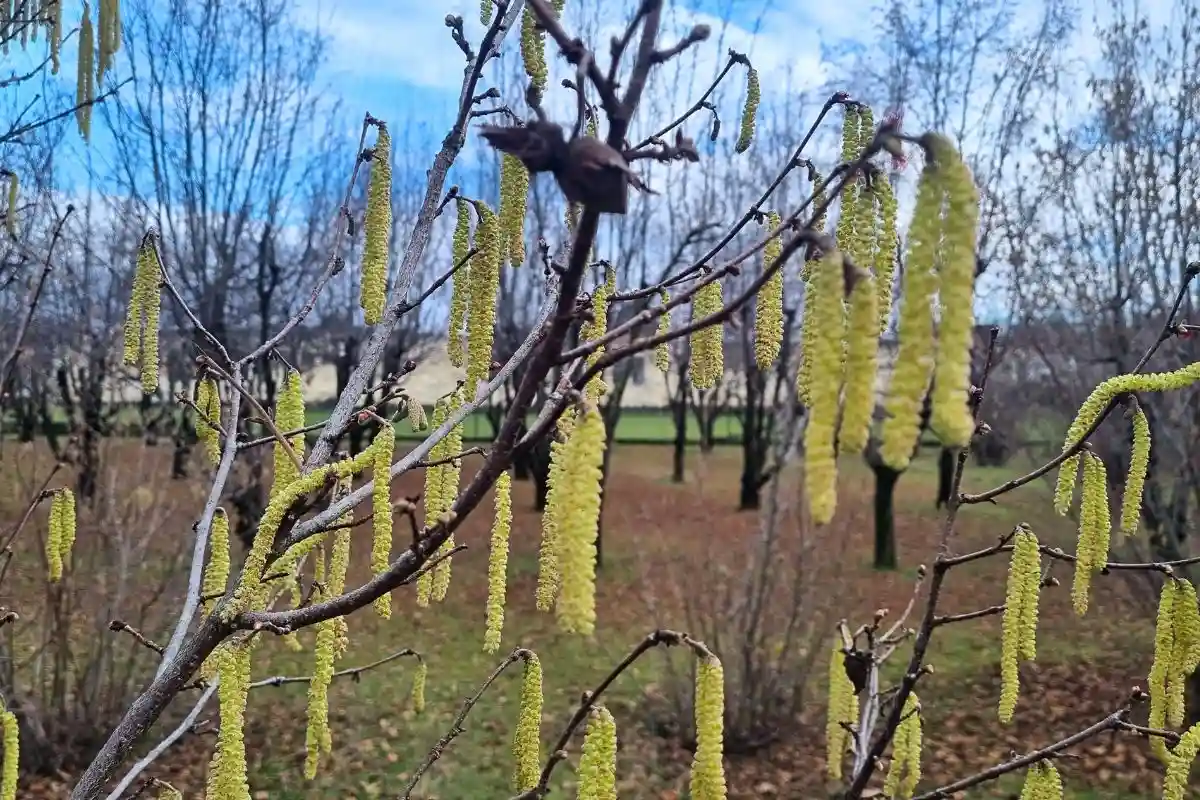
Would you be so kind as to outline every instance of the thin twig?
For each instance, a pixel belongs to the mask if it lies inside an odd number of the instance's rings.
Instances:
[[[660,646],[687,645],[707,653],[707,648],[683,633],[661,629],[648,635],[591,690],[583,695],[578,706],[552,749],[536,785],[518,796],[513,800],[531,800],[544,797],[548,791],[549,782],[556,765],[567,758],[566,748],[578,727],[586,720],[591,710],[615,680],[647,652]]]
[[[401,797],[407,800],[423,776],[443,754],[448,746],[459,736],[465,732],[463,725],[467,717],[484,694],[507,668],[518,661],[527,659],[534,654],[529,650],[519,647],[503,660],[485,680],[475,693],[466,699],[447,732],[435,743],[420,766],[413,773]]]
[[[1052,757],[1073,746],[1093,738],[1104,732],[1123,728],[1130,710],[1130,706],[1125,706],[1094,724],[1070,736],[1051,744],[1000,764],[918,796],[913,800],[941,800],[957,793]]]
[[[113,619],[109,625],[109,630],[115,632],[123,632],[128,633],[140,644],[161,656],[163,652],[164,648],[151,640],[135,628],[119,619]]]
[[[1045,464],[1018,478],[1013,479],[992,489],[976,494],[961,494],[960,499],[961,504],[975,504],[990,501],[999,496],[1029,483],[1044,475],[1081,451],[1086,445],[1088,439],[1119,404],[1120,398],[1115,396],[1077,441]],[[1130,374],[1141,373],[1162,344],[1174,335],[1175,321],[1192,282],[1200,272],[1200,262],[1193,262],[1188,264],[1171,308],[1156,338],[1132,369]]]

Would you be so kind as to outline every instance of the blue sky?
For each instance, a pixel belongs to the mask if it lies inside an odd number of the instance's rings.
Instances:
[[[330,39],[330,60],[321,77],[344,102],[347,135],[356,130],[364,110],[391,122],[394,129],[405,120],[418,121],[420,135],[406,139],[419,153],[413,153],[415,163],[427,165],[453,119],[464,58],[451,41],[443,20],[448,12],[464,16],[469,39],[477,43],[482,29],[478,21],[479,0],[299,0],[299,23],[320,28]],[[713,26],[714,38],[695,52],[687,68],[701,84],[723,63],[727,46],[747,53],[763,77],[765,107],[783,86],[788,94],[829,85],[837,54],[871,46],[881,8],[875,0],[684,0],[670,4],[664,41],[700,22]],[[605,0],[611,15],[602,20],[580,18],[579,3],[567,0],[567,25],[590,30],[593,45],[608,40],[609,28],[625,19],[625,10],[636,0]],[[677,76],[652,83],[643,107],[659,99],[665,108],[681,108],[691,102],[687,87],[679,87]],[[728,131],[735,122],[742,92],[742,80],[734,80],[718,96]],[[59,87],[74,92],[74,43],[65,46]],[[1086,31],[1068,46],[1084,58],[1097,54],[1096,39]],[[1141,7],[1157,22],[1165,21],[1170,0],[1142,0]],[[1108,3],[1099,0],[1096,6],[1085,0],[1080,21],[1106,20]],[[104,158],[104,131],[97,125],[90,156]],[[572,102],[568,91],[551,89],[550,105]],[[1023,13],[1036,14],[1040,0],[1019,0]],[[15,54],[7,60],[13,70],[21,70],[23,57]],[[77,21],[79,10],[67,0],[67,19]],[[509,35],[508,52],[515,53],[516,35]],[[82,178],[79,162],[67,177]],[[42,90],[40,86],[26,86],[23,95]],[[118,56],[118,72],[128,54]],[[472,136],[469,150],[478,146],[477,137]],[[552,88],[565,71],[551,78]],[[320,148],[323,142],[314,139],[310,147]],[[75,146],[73,152],[82,156],[84,148]],[[81,187],[61,186],[68,192]]]

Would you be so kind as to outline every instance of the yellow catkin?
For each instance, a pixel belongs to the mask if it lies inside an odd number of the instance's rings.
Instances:
[[[523,15],[520,48],[525,72],[530,79],[531,86],[535,93],[540,96],[546,86],[548,74],[545,53],[544,31],[538,29],[536,16],[530,7],[526,6]]]
[[[1200,360],[1172,372],[1127,374],[1112,377],[1104,381],[1096,387],[1082,405],[1068,430],[1062,449],[1066,452],[1079,443],[1113,401],[1123,395],[1138,392],[1162,392],[1182,390],[1200,381]],[[1073,456],[1061,464],[1055,495],[1055,510],[1060,514],[1065,514],[1069,511],[1070,498],[1075,486],[1077,458]]]
[[[424,526],[428,529],[436,525],[439,518],[445,511],[448,501],[443,490],[446,475],[445,466],[441,464],[426,468],[424,494]],[[432,598],[433,584],[433,571],[425,570],[417,580],[417,602],[419,607],[427,607]],[[445,421],[449,404],[448,398],[441,398],[435,404],[431,425],[431,429],[438,430]],[[446,451],[447,439],[444,438],[433,446],[428,455],[428,460],[437,461],[441,459]]]
[[[247,640],[225,648],[220,658],[218,695],[220,712],[220,723],[216,749],[210,767],[206,796],[223,800],[249,800],[250,794],[247,776],[246,749],[244,735],[246,703],[250,679],[251,659],[251,645]]]
[[[814,267],[811,284],[816,294],[811,305],[806,304],[805,314],[812,314],[814,340],[808,349],[811,359],[809,395],[809,417],[804,436],[805,458],[804,471],[805,493],[811,516],[816,524],[825,524],[833,518],[837,501],[837,470],[835,446],[839,398],[843,372],[842,359],[845,318],[843,298],[843,257],[839,251],[832,250]]]
[[[1200,751],[1200,723],[1196,723],[1182,735],[1179,742],[1168,756],[1166,773],[1164,777],[1163,800],[1184,800],[1189,786],[1189,779],[1195,759]]]
[[[756,117],[761,98],[761,94],[759,76],[756,69],[749,67],[747,74],[747,95],[741,118],[739,136],[735,146],[735,152],[740,154],[748,150],[752,143],[756,127]]]
[[[577,771],[577,800],[616,800],[616,760],[617,744],[616,723],[610,711],[603,706],[594,706],[590,712]]]
[[[519,266],[525,261],[524,224],[529,184],[529,173],[521,160],[513,155],[506,153],[501,155],[501,196],[499,212],[505,258],[511,266]]]
[[[487,26],[491,24],[493,13],[493,0],[481,0],[480,5],[480,23],[485,26]]]
[[[194,401],[197,409],[195,417],[195,432],[210,462],[215,465],[220,461],[222,444],[220,433],[214,426],[221,423],[221,402],[219,386],[211,377],[206,376],[197,382]]]
[[[591,319],[580,326],[580,339],[584,342],[594,341],[603,337],[608,331],[608,299],[615,291],[615,269],[610,266],[606,269],[604,282],[596,286],[591,295]],[[602,376],[598,374],[590,379],[584,391],[585,396],[592,401],[597,403],[608,390],[608,387]],[[585,365],[590,367],[604,355],[605,348],[601,346],[591,353],[586,360]]]
[[[827,687],[827,715],[825,732],[826,746],[826,772],[831,780],[841,780],[843,773],[843,757],[847,749],[850,733],[846,730],[845,725],[856,725],[856,699],[853,685],[845,672],[845,659],[840,638],[836,638],[830,653]]]
[[[878,350],[877,305],[878,297],[874,279],[868,274],[861,274],[856,281],[850,297],[847,327],[845,379],[843,405],[838,441],[839,451],[843,453],[860,453],[867,445],[875,403],[875,382]]]
[[[373,463],[376,449],[381,443],[378,436],[372,445],[356,456],[318,467],[304,474],[269,500],[244,563],[241,578],[224,613],[227,618],[231,619],[261,598],[263,572],[277,532],[286,512],[295,501],[322,487],[327,480],[343,478],[361,473]],[[295,548],[307,549],[312,546],[306,540],[280,556],[280,561],[286,563],[295,555]]]
[[[1164,583],[1157,612],[1152,666],[1148,676],[1149,711],[1147,723],[1151,728],[1165,728],[1171,688],[1171,671],[1175,636],[1174,625],[1176,616],[1174,607],[1179,598],[1178,583],[1169,577]],[[1160,737],[1150,737],[1151,750],[1165,765],[1170,758],[1166,745]]]
[[[1064,794],[1064,789],[1061,777],[1055,765],[1052,761],[1046,761],[1043,767],[1042,792],[1038,800],[1063,800]]]
[[[340,527],[333,532],[328,571],[325,588],[327,597],[333,598],[343,594],[350,560],[351,542],[351,531],[349,526],[353,521],[353,509],[338,518],[337,523]],[[335,642],[335,658],[340,658],[348,648],[348,625],[346,616],[339,616],[334,619],[336,635]],[[335,503],[351,493],[353,481],[351,477],[339,478],[333,497]]]
[[[1040,790],[1040,784],[1042,776],[1040,763],[1036,762],[1026,769],[1022,790],[1019,796],[1019,800],[1037,800],[1037,795]]]
[[[387,126],[379,121],[377,138],[373,151],[367,194],[367,204],[363,226],[364,232],[360,301],[367,325],[377,325],[381,319],[386,301],[392,221],[391,193],[392,189],[391,141]]]
[[[856,250],[856,229],[862,224],[859,215],[861,209],[858,198],[863,181],[861,174],[856,174],[853,178],[845,182],[839,201],[840,207],[835,239],[839,249],[850,255],[853,260],[857,261],[860,255]],[[858,156],[862,118],[861,107],[857,105],[845,105],[844,110],[840,158],[843,163],[849,163],[855,160]]]
[[[426,687],[428,668],[424,659],[418,656],[419,659],[417,668],[414,673],[410,696],[411,705],[415,713],[420,714],[424,712],[426,703]]]
[[[476,201],[475,206],[479,219],[475,245],[480,250],[473,260],[470,276],[467,322],[467,397],[473,398],[479,384],[488,381],[491,367],[500,263],[503,257],[503,242],[499,219],[487,204]]]
[[[1151,435],[1148,419],[1139,406],[1134,413],[1132,425],[1132,448],[1129,468],[1126,478],[1121,511],[1121,531],[1124,536],[1132,536],[1137,533],[1140,519],[1143,491],[1148,469],[1151,445]]]
[[[903,278],[901,306],[898,331],[899,346],[884,404],[886,415],[881,427],[881,457],[885,464],[895,470],[906,470],[919,438],[922,404],[933,372],[935,347],[932,302],[938,287],[937,276],[934,269],[941,238],[942,183],[933,164],[926,164],[919,182],[915,211],[909,234],[908,251]]]
[[[98,26],[98,54],[96,70],[97,82],[102,82],[105,75],[109,68],[111,52],[111,35],[113,7],[112,0],[99,0]]]
[[[1084,455],[1083,468],[1083,488],[1072,596],[1073,607],[1078,615],[1083,616],[1088,608],[1092,576],[1103,568],[1107,561],[1111,530],[1111,522],[1107,488],[1106,470],[1102,461],[1099,457],[1089,452]]]
[[[85,2],[79,30],[79,40],[77,68],[76,120],[81,135],[85,142],[90,141],[91,106],[95,99],[95,36],[89,4]]]
[[[462,367],[464,363],[464,332],[467,316],[470,287],[471,261],[464,262],[470,251],[470,231],[471,207],[470,202],[459,196],[456,200],[457,217],[452,246],[453,266],[461,265],[453,276],[452,294],[449,314],[447,343],[449,360],[455,367]]]
[[[693,800],[724,800],[727,791],[723,763],[724,682],[723,667],[719,659],[713,655],[701,656],[696,666],[695,691],[695,711],[696,746],[690,773],[689,794]]]
[[[891,314],[893,285],[898,237],[897,228],[897,204],[892,186],[886,175],[878,175],[872,183],[872,193],[875,199],[878,217],[877,238],[874,249],[874,262],[875,284],[877,292],[877,307],[879,314],[879,333],[883,334],[887,329]]]
[[[515,764],[512,788],[519,792],[527,791],[537,785],[540,774],[540,741],[542,708],[543,704],[542,669],[539,658],[530,651],[523,651],[524,670],[517,721],[513,737],[512,750]]]
[[[560,523],[564,507],[563,497],[566,490],[564,472],[565,460],[567,456],[567,443],[574,426],[573,416],[565,413],[558,421],[556,433],[550,446],[550,462],[548,471],[546,504],[542,519],[542,537],[539,549],[539,566],[535,597],[537,610],[549,611],[553,608],[560,584],[558,548]]]
[[[1081,455],[1074,454],[1062,462],[1058,473],[1054,495],[1053,506],[1056,512],[1061,515],[1066,515],[1071,507],[1081,461]]]
[[[158,388],[159,354],[158,335],[161,300],[161,269],[156,248],[151,234],[146,234],[137,253],[134,279],[124,327],[123,363],[131,366],[140,364],[143,393],[154,393]]]
[[[8,198],[5,222],[8,235],[13,238],[16,238],[17,232],[17,212],[19,193],[19,178],[16,172],[8,171]]]
[[[452,560],[448,555],[455,545],[453,533],[436,552],[441,559],[434,568],[431,590],[431,598],[437,602],[442,602],[446,597],[451,576]],[[442,510],[438,519],[446,519],[452,512],[452,507],[459,490],[461,475],[461,460],[456,458],[441,466],[442,474],[440,486]],[[463,427],[461,423],[450,430],[443,443],[443,458],[448,458],[462,452]],[[447,415],[453,414],[462,402],[461,390],[457,390],[448,398]]]
[[[1192,657],[1200,643],[1200,612],[1197,608],[1197,597],[1195,587],[1185,579],[1176,579],[1176,595],[1172,608],[1172,630],[1173,638],[1168,670],[1166,721],[1169,726],[1176,728],[1183,724],[1186,710],[1186,685],[1189,677],[1197,666]]]
[[[209,541],[209,557],[203,575],[201,593],[201,613],[205,616],[209,615],[222,595],[226,592],[231,565],[230,558],[230,535],[228,517],[224,509],[219,507],[215,510],[212,520]]]
[[[762,287],[756,298],[754,341],[756,365],[760,371],[768,371],[779,357],[784,331],[784,272],[779,268]],[[768,241],[763,250],[763,260],[764,270],[769,268],[780,255],[782,248],[782,236],[776,236]],[[766,218],[764,229],[768,233],[781,225],[781,218],[778,212],[773,211]]]
[[[19,729],[18,721],[14,713],[8,710],[2,710],[0,714],[0,735],[3,741],[3,760],[0,769],[0,800],[15,800],[18,784],[19,752],[20,748]]]
[[[1009,569],[1002,629],[1001,672],[1001,691],[999,705],[999,717],[1002,724],[1010,722],[1017,702],[1019,691],[1019,660],[1033,660],[1036,656],[1036,629],[1040,588],[1040,557],[1036,536],[1024,526],[1014,534],[1012,556]]]
[[[293,369],[289,369],[278,397],[273,416],[277,429],[284,434],[303,427],[305,423],[305,408],[303,396],[303,382],[300,373]],[[289,455],[282,443],[275,441],[274,446],[274,470],[270,496],[277,494],[281,489],[294,481],[299,475],[299,468]],[[305,439],[303,434],[297,434],[286,438],[295,455],[302,460],[304,456]]]
[[[488,569],[488,594],[486,610],[486,625],[484,649],[487,653],[495,652],[500,645],[504,620],[504,611],[507,583],[507,568],[512,515],[511,496],[511,474],[506,471],[501,473],[495,484],[494,517],[491,534]]]
[[[921,774],[921,756],[923,733],[920,712],[920,701],[915,693],[910,693],[905,702],[902,719],[895,732],[892,744],[893,754],[885,780],[884,793],[886,797],[907,800],[912,797]]]
[[[159,332],[161,301],[161,276],[162,270],[158,251],[151,234],[144,238],[138,256],[138,273],[144,275],[144,293],[145,297],[142,307],[144,318],[141,345],[141,374],[142,392],[149,394],[157,392],[159,380]]]
[[[393,533],[393,519],[391,501],[391,466],[396,434],[392,424],[381,425],[374,441],[372,509],[373,537],[371,556],[371,569],[376,576],[385,572],[390,564]],[[384,593],[374,601],[373,606],[381,618],[389,619],[391,615],[390,593]]]
[[[1200,665],[1200,604],[1198,604],[1196,587],[1189,581],[1180,578],[1180,589],[1183,600],[1176,610],[1175,629],[1178,643],[1182,647],[1179,651],[1181,673],[1185,676],[1193,674]]]
[[[602,468],[605,446],[605,429],[602,414],[596,406],[590,404],[582,412],[567,442],[562,471],[557,552],[560,575],[560,585],[556,608],[558,621],[563,630],[590,636],[594,630],[596,616],[595,585],[596,542],[599,531],[601,496]]]
[[[413,397],[406,397],[404,408],[409,425],[413,432],[423,432],[429,428],[428,419],[423,404]]]
[[[326,620],[317,624],[313,670],[308,689],[306,741],[305,777],[310,780],[316,777],[321,752],[332,750],[332,737],[329,725],[329,704],[328,691],[335,669],[337,628],[334,620]]]
[[[724,360],[723,343],[724,333],[723,324],[719,323],[692,332],[690,337],[691,355],[690,375],[692,385],[699,389],[709,389],[715,387],[724,375]],[[723,308],[722,288],[720,280],[713,280],[698,290],[692,299],[692,323],[718,312]]]
[[[946,201],[943,246],[938,260],[940,316],[931,406],[930,427],[945,446],[966,447],[974,431],[974,421],[968,404],[969,398],[971,349],[974,325],[973,309],[979,198],[972,175],[949,140],[939,135],[927,135],[936,172],[945,191]]]
[[[62,497],[61,491],[55,491],[52,497],[48,521],[48,532],[45,544],[45,552],[48,568],[48,579],[53,583],[60,581],[63,573],[62,547],[65,536],[64,529]]]
[[[671,364],[669,343],[665,341],[655,346],[654,357],[655,368],[664,373],[668,373]],[[670,331],[670,313],[668,312],[660,316],[656,332],[656,336],[666,336]],[[670,301],[669,293],[664,290],[660,292],[660,304],[665,307]]]

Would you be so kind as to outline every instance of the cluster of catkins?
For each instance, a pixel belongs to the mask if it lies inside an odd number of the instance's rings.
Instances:
[[[1092,577],[1106,568],[1113,525],[1105,463],[1087,446],[1086,439],[1112,405],[1124,400],[1132,406],[1132,447],[1120,510],[1119,531],[1124,538],[1137,534],[1151,445],[1150,427],[1146,415],[1137,402],[1135,393],[1177,391],[1200,381],[1200,361],[1169,373],[1119,375],[1101,382],[1082,405],[1067,432],[1062,451],[1070,454],[1061,464],[1054,496],[1055,511],[1065,516],[1073,505],[1076,483],[1082,483],[1071,603],[1081,617],[1088,610]],[[1200,609],[1195,588],[1189,581],[1168,573],[1163,585],[1156,624],[1154,658],[1148,678],[1149,726],[1156,729],[1178,728],[1185,720],[1185,684],[1200,665]],[[999,712],[1002,723],[1011,721],[1019,689],[1018,661],[1035,659],[1038,597],[1042,579],[1039,540],[1023,525],[1014,533],[1003,623],[1001,664],[1002,686]],[[1152,751],[1165,764],[1164,800],[1183,800],[1188,776],[1200,745],[1200,724],[1183,733],[1173,749],[1160,737],[1150,737]],[[1061,782],[1051,763],[1047,762],[1030,768],[1023,797],[1061,797]]]
[[[836,509],[837,455],[861,452],[868,442],[875,405],[878,340],[890,317],[897,236],[896,201],[887,177],[870,165],[844,184],[835,236],[837,247],[804,266],[805,302],[797,392],[810,411],[805,433],[805,485],[811,514],[818,524],[830,521]],[[899,349],[884,402],[886,414],[880,429],[880,456],[892,468],[905,469],[919,441],[922,403],[933,382],[931,427],[946,446],[963,447],[975,430],[968,400],[978,194],[971,174],[952,144],[942,136],[927,133],[921,140],[926,156],[909,237],[899,321]],[[841,160],[847,164],[862,158],[875,133],[870,108],[859,104],[846,105]],[[761,351],[769,354],[778,327],[773,313],[761,314],[756,337],[766,340]]]
[[[51,492],[51,505],[48,522],[48,533],[45,544],[45,554],[48,566],[48,574],[50,582],[57,582],[62,579],[64,568],[69,566],[76,535],[76,502],[73,492],[68,488],[60,488]]]
[[[1052,759],[1036,762],[1028,767],[1019,800],[1061,800],[1064,796],[1062,780]]]
[[[826,730],[826,773],[831,780],[841,780],[843,776],[843,762],[845,754],[853,749],[854,733],[860,727],[858,699],[854,685],[848,676],[846,668],[846,653],[839,635],[831,649],[828,673],[828,688]],[[901,718],[892,742],[892,753],[883,789],[884,797],[910,799],[920,779],[923,735],[920,701],[915,692],[910,692],[905,702]]]
[[[146,394],[157,392],[159,379],[159,325],[161,302],[161,264],[156,232],[151,230],[144,235],[137,251],[134,278],[123,331],[123,363],[128,366],[140,366],[142,391]]]
[[[122,45],[119,0],[100,0],[98,19],[94,25],[89,2],[84,2],[79,29],[79,41],[77,71],[76,119],[81,134],[86,141],[90,135],[91,107],[96,98],[96,88],[112,64],[112,58]],[[7,56],[11,42],[18,40],[23,50],[31,42],[37,43],[40,29],[44,28],[50,51],[51,75],[57,75],[61,66],[60,50],[63,39],[62,0],[27,0],[23,3],[0,2],[0,37],[3,41],[3,52]]]
[[[294,543],[273,560],[270,553],[287,508],[331,480],[335,483],[334,501],[349,495],[354,477],[370,469],[373,478],[372,517],[374,535],[371,554],[372,569],[380,573],[388,567],[392,542],[392,510],[389,489],[395,430],[388,420],[379,420],[379,431],[361,454],[302,473],[304,408],[301,375],[289,369],[273,413],[273,424],[287,442],[275,441],[275,471],[268,505],[246,558],[240,582],[229,591],[230,563],[228,518],[219,507],[212,518],[208,560],[202,582],[202,611],[231,617],[245,610],[268,608],[290,592],[293,608],[304,602],[299,578],[307,562],[312,564],[314,585],[329,598],[343,593],[350,557],[352,512],[346,512],[333,529]],[[245,702],[250,683],[252,653],[258,639],[252,635],[225,641],[202,666],[201,676],[219,678],[221,733],[209,772],[209,797],[233,800],[249,797],[243,735]],[[306,776],[315,777],[320,754],[332,750],[328,719],[328,691],[337,661],[348,647],[348,625],[342,616],[315,625],[314,666],[309,688]],[[424,705],[425,663],[415,652],[418,663],[412,691],[413,707],[420,712]],[[198,393],[217,398],[214,424],[220,420],[219,387],[211,377],[203,378]],[[388,594],[375,603],[376,611],[385,618],[391,614]],[[280,581],[268,581],[266,573],[283,574]],[[286,638],[293,647],[301,647],[293,634]],[[410,420],[423,416],[409,408]]]
[[[120,48],[122,39],[120,19],[119,0],[100,0],[97,22],[93,24],[89,2],[84,2],[79,31],[80,40],[78,52],[77,73],[76,120],[81,134],[86,141],[90,138],[92,107],[96,99],[96,89],[112,64],[112,58]],[[50,17],[45,23],[51,28],[52,73],[57,74],[59,65],[58,54],[59,41],[61,37],[61,1],[50,3]]]
[[[695,703],[694,718],[696,745],[690,773],[689,796],[695,800],[725,800],[727,789],[723,766],[724,674],[720,660],[702,647],[696,647]],[[517,792],[527,792],[539,786],[543,775],[540,750],[543,698],[541,662],[532,651],[521,649],[514,656],[524,660],[524,672],[518,716],[512,747],[515,764],[512,786]],[[608,709],[596,702],[589,710],[585,735],[576,772],[578,800],[613,800],[617,797],[616,778],[617,733],[615,720]]]

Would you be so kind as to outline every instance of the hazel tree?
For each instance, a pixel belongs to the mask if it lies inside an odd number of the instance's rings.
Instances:
[[[594,559],[605,435],[597,403],[606,391],[605,370],[632,354],[653,350],[669,367],[667,344],[689,337],[693,385],[711,384],[723,361],[721,326],[749,304],[756,304],[755,357],[768,367],[779,357],[779,275],[794,268],[807,292],[796,386],[810,411],[803,442],[805,496],[813,522],[827,525],[837,513],[838,457],[859,455],[868,442],[879,333],[889,308],[896,207],[876,159],[920,152],[924,159],[902,282],[898,355],[880,433],[885,451],[907,458],[920,432],[921,401],[933,380],[931,428],[959,456],[952,496],[933,565],[921,571],[909,608],[887,628],[885,610],[858,626],[840,622],[830,651],[828,773],[843,782],[842,797],[913,797],[920,780],[924,720],[916,687],[933,672],[925,657],[935,629],[991,615],[1004,614],[1000,723],[1008,723],[1019,704],[1019,663],[1036,657],[1038,593],[1055,582],[1041,562],[1073,564],[1075,609],[1085,614],[1093,575],[1113,570],[1153,570],[1166,576],[1149,684],[1103,719],[1073,735],[919,796],[940,797],[1024,769],[1027,797],[1062,797],[1054,756],[1105,731],[1149,737],[1168,770],[1164,798],[1180,800],[1200,741],[1200,725],[1181,733],[1181,682],[1200,662],[1200,621],[1194,587],[1174,577],[1173,563],[1123,564],[1106,560],[1112,523],[1102,461],[1088,450],[1087,438],[1118,407],[1145,392],[1183,391],[1200,379],[1200,363],[1163,375],[1141,371],[1177,327],[1174,310],[1136,370],[1099,385],[1069,429],[1061,455],[1027,475],[975,496],[960,491],[968,443],[986,434],[986,379],[971,387],[968,372],[979,198],[972,175],[949,140],[936,132],[910,136],[888,122],[876,128],[870,109],[841,92],[830,97],[776,179],[710,252],[651,287],[622,291],[611,274],[585,292],[602,213],[625,214],[629,188],[652,190],[635,162],[696,162],[700,156],[683,129],[700,104],[632,148],[627,137],[655,67],[709,38],[703,25],[676,43],[659,45],[662,0],[643,0],[612,47],[608,68],[560,22],[561,2],[492,0],[481,5],[482,40],[470,43],[458,16],[445,21],[466,63],[457,117],[431,167],[422,206],[397,267],[390,265],[390,140],[386,122],[367,114],[351,181],[368,172],[368,204],[360,227],[342,210],[334,251],[304,306],[271,337],[239,356],[204,328],[178,291],[153,229],[141,241],[124,341],[126,361],[141,367],[144,385],[156,384],[158,304],[174,302],[208,340],[213,355],[198,358],[195,392],[178,400],[191,407],[212,471],[212,484],[196,526],[187,597],[155,676],[75,783],[71,798],[117,797],[136,782],[177,798],[175,788],[141,776],[190,726],[214,695],[222,720],[208,775],[208,800],[250,798],[244,730],[248,692],[275,679],[254,680],[256,651],[266,637],[316,630],[309,690],[306,775],[313,777],[331,746],[327,689],[334,679],[410,656],[414,662],[411,704],[423,710],[428,656],[405,649],[373,665],[337,669],[349,646],[354,611],[391,616],[390,592],[412,585],[422,606],[440,603],[451,589],[453,560],[464,556],[454,532],[493,493],[484,650],[495,653],[502,645],[511,511],[509,467],[544,436],[554,436],[536,602],[567,633],[588,637],[597,626]],[[514,797],[542,798],[576,731],[586,732],[578,763],[581,797],[615,797],[618,727],[603,694],[636,660],[658,647],[684,647],[695,656],[695,748],[689,795],[698,800],[724,799],[724,672],[719,653],[682,632],[652,631],[581,700],[549,753],[541,753],[543,663],[534,651],[519,646],[501,660],[411,776],[405,798],[450,745],[471,710],[509,669],[521,666],[520,707],[511,734]],[[331,278],[346,268],[359,269],[368,342],[331,415],[308,447],[299,373],[292,373],[271,412],[245,387],[248,366],[302,326]],[[550,172],[570,204],[561,245],[538,244],[546,282],[536,326],[504,364],[492,363],[498,276],[531,260],[518,246],[523,193],[536,172]],[[482,129],[485,138],[508,157],[499,210],[445,185],[448,172],[495,93],[479,90],[487,65],[519,25],[532,121]],[[961,511],[1026,484],[1059,467],[1056,509],[1069,509],[1079,468],[1083,470],[1079,540],[1074,555],[1044,544],[1024,525],[981,551],[956,554],[950,548]],[[376,388],[368,385],[394,325],[443,288],[451,296],[450,346],[468,379],[435,403],[431,420],[397,374]],[[270,445],[276,469],[270,499],[240,571],[232,570],[222,493],[239,452]],[[1013,559],[1003,604],[948,614],[939,608],[939,594],[952,567],[1004,554]],[[839,108],[844,132],[841,158],[796,208],[774,208],[773,191],[792,170],[812,166],[805,153],[814,131]],[[486,450],[463,450],[462,423],[521,366],[523,373],[498,434]],[[551,45],[576,69],[577,116],[569,129],[550,120],[543,107]],[[452,208],[457,226],[445,273],[418,293],[412,285],[436,218]],[[69,570],[75,511],[69,493],[50,492],[52,521],[51,570]],[[370,501],[372,578],[348,586],[352,512]],[[126,763],[170,705],[190,686],[204,689],[182,725],[131,766]],[[4,712],[0,800],[16,796],[18,742],[12,715]],[[748,96],[735,151],[753,147],[759,76],[747,65]],[[423,497],[391,501],[391,480],[411,470],[424,470]],[[336,451],[340,438],[355,424],[378,429],[370,445],[353,457]],[[881,668],[913,635],[908,663],[897,686],[882,686]],[[1128,481],[1121,535],[1136,535],[1138,468]],[[397,459],[394,436],[400,424],[431,431],[422,443]],[[253,441],[236,428],[246,405],[272,434]],[[652,301],[619,326],[607,322],[611,302]],[[607,127],[585,133],[586,94],[595,92]],[[365,240],[359,265],[347,264],[341,251],[358,226]],[[724,280],[749,270],[760,250],[767,256],[750,279],[727,291]],[[1151,726],[1131,723],[1132,706],[1149,699]],[[728,246],[756,220],[763,226],[751,245]],[[483,464],[463,481],[465,453],[482,452]],[[395,538],[395,520],[411,522],[411,541]],[[1144,464],[1150,443],[1141,435],[1133,463]],[[378,405],[360,402],[367,390],[384,392]],[[679,325],[670,312],[686,305],[691,316]],[[1182,278],[1181,293],[1200,270],[1192,264]],[[398,411],[382,416],[379,403],[395,400]],[[825,230],[835,202],[838,222]]]

